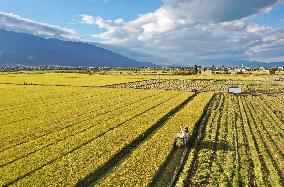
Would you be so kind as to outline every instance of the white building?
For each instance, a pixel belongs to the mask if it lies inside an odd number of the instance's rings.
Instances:
[[[242,91],[241,87],[229,87],[228,91],[229,93],[240,94],[242,93]]]

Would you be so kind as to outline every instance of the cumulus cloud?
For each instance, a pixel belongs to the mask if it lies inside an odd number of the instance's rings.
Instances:
[[[79,40],[79,38],[75,31],[73,29],[69,29],[56,26],[48,24],[41,23],[26,19],[14,14],[0,12],[0,29],[10,30],[11,31],[22,32],[37,35],[48,38],[57,38],[65,40]]]
[[[81,17],[81,22],[86,24],[88,25],[92,25],[96,24],[97,25],[101,28],[108,28],[120,26],[124,24],[124,20],[121,18],[117,19],[113,21],[114,20],[105,20],[102,18],[98,16],[99,17],[94,17],[90,15],[84,14],[80,15]]]
[[[261,13],[269,12],[278,0],[189,0],[163,0],[163,5],[154,12],[141,15],[136,19],[131,21],[117,20],[105,20],[100,17],[94,17],[90,15],[82,15],[82,22],[87,24],[96,25],[108,31],[93,36],[105,42],[100,44],[115,51],[120,52],[131,57],[146,61],[153,61],[157,63],[167,63],[190,62],[198,60],[222,58],[258,60],[263,60],[268,61],[274,59],[283,59],[284,33],[284,29],[276,29],[252,23],[246,18]]]

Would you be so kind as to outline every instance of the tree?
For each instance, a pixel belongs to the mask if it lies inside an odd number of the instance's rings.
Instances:
[[[194,75],[198,74],[198,66],[196,65],[194,65],[193,72]]]
[[[269,70],[269,74],[272,75],[274,75],[275,74],[277,69],[275,68],[270,68]]]

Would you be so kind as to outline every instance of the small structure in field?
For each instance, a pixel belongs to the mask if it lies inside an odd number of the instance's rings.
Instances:
[[[242,93],[242,91],[241,87],[229,87],[228,91],[229,93],[240,94]]]
[[[282,76],[278,77],[274,80],[277,81],[284,81],[284,77],[280,77]]]

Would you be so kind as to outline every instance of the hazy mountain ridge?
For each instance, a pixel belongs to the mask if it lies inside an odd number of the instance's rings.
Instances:
[[[188,66],[199,65],[209,67],[214,66],[219,67],[223,66],[228,67],[266,67],[284,67],[284,62],[269,62],[249,61],[242,60],[224,59],[209,59],[211,60],[206,60],[193,62],[187,63],[178,63],[171,66],[175,67],[179,67],[177,66],[184,67]]]
[[[103,48],[98,47],[86,43],[70,41],[64,41],[52,38],[47,39],[32,35],[28,34],[20,33],[10,31],[0,30],[0,64],[12,65],[16,64],[33,65],[53,65],[76,66],[115,67],[134,67],[151,66],[155,66],[154,64],[145,62],[139,62],[108,50]]]

